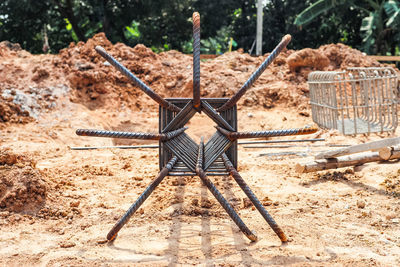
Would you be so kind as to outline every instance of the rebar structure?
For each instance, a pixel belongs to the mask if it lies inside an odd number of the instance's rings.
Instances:
[[[232,98],[201,98],[200,89],[200,16],[196,11],[193,15],[193,98],[170,98],[164,99],[156,93],[110,55],[101,47],[95,47],[96,51],[120,72],[126,76],[138,87],[159,104],[159,133],[141,133],[78,129],[77,135],[117,138],[124,138],[158,140],[159,144],[159,174],[132,205],[107,235],[107,239],[111,241],[115,239],[119,231],[129,220],[166,176],[198,176],[218,201],[242,232],[252,241],[258,240],[255,233],[248,228],[238,214],[216,187],[209,177],[214,176],[232,176],[237,183],[283,243],[288,240],[283,231],[264,207],[241,176],[237,170],[237,139],[246,138],[256,138],[316,133],[317,128],[307,127],[303,128],[254,132],[237,132],[237,111],[236,104],[267,67],[290,42],[290,35],[286,35],[274,50],[238,91]],[[198,112],[203,112],[218,126],[213,136],[206,143],[202,137],[198,145],[185,131],[187,122]]]
[[[342,134],[349,135],[354,135],[363,133],[395,131],[398,123],[397,112],[397,96],[398,77],[394,69],[390,67],[374,67],[370,68],[349,68],[345,71],[319,71],[311,72],[308,77],[308,82],[310,90],[310,100],[311,104],[313,121],[317,123],[321,128],[330,129],[338,129]]]

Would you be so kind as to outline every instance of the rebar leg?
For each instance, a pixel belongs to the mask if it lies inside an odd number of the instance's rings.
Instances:
[[[218,201],[242,232],[252,241],[257,241],[257,236],[247,227],[239,216],[233,208],[227,201],[215,186],[208,178],[204,171],[202,171],[198,173],[199,176],[207,187]]]
[[[288,240],[285,234],[265,208],[263,206],[256,196],[252,191],[238,172],[233,166],[233,165],[229,160],[225,153],[223,155],[222,153],[222,158],[227,169],[229,171],[231,175],[250,200],[270,226],[273,230],[278,236],[282,242],[287,242]]]
[[[154,190],[168,174],[176,162],[178,157],[173,157],[167,164],[159,173],[157,177],[152,182],[126,212],[123,216],[113,227],[107,235],[107,239],[112,242],[116,237],[120,229],[128,222],[131,217],[144,202]]]
[[[199,13],[195,12],[193,14],[193,103],[194,107],[196,110],[200,110],[200,55],[200,17]]]

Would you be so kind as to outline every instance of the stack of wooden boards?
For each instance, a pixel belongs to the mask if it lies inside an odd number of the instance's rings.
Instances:
[[[400,159],[400,137],[396,137],[357,145],[317,154],[314,161],[303,164],[296,164],[295,168],[297,173],[305,173],[338,168],[361,165],[365,163],[372,162],[386,161],[394,159]]]

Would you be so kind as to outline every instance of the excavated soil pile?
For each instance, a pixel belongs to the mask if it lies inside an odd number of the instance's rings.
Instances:
[[[0,122],[22,123],[26,123],[32,120],[32,119],[33,118],[29,117],[29,112],[25,111],[22,111],[21,106],[17,104],[13,103],[13,99],[1,96],[0,97]],[[0,128],[2,128],[2,124],[0,124]]]
[[[58,55],[44,55],[34,56],[20,49],[18,45],[3,42],[0,46],[0,57],[5,59],[0,65],[0,93],[4,94],[4,90],[12,88],[25,91],[32,86],[45,90],[65,86],[71,89],[68,93],[69,100],[83,104],[91,109],[102,108],[118,109],[128,107],[134,110],[157,108],[156,104],[93,50],[98,44],[159,94],[164,97],[190,97],[192,93],[192,57],[176,51],[172,51],[156,54],[142,44],[132,48],[120,43],[114,45],[105,37],[104,33],[99,33],[85,43],[80,42],[62,50]],[[240,104],[248,106],[258,105],[265,108],[271,108],[275,106],[288,107],[295,107],[301,115],[307,115],[308,103],[308,94],[307,75],[312,70],[336,70],[356,66],[379,66],[380,64],[358,51],[342,44],[331,44],[323,46],[318,49],[288,50],[283,51],[243,98]],[[240,88],[269,54],[259,57],[253,57],[240,50],[224,54],[214,59],[201,61],[201,97],[230,97]],[[19,117],[18,112],[13,112]]]
[[[146,97],[124,77],[95,52],[94,48],[98,45],[103,46],[110,54],[124,65],[154,90],[164,97],[190,97],[192,93],[192,58],[176,51],[170,51],[158,54],[153,53],[150,49],[142,45],[138,45],[132,48],[120,43],[113,45],[108,41],[104,34],[99,33],[85,43],[71,44],[69,48],[61,50],[58,59],[54,61],[55,67],[61,67],[68,76],[68,80],[75,93],[74,100],[95,109],[98,105],[114,106],[123,103],[134,109],[156,105]],[[307,100],[308,87],[306,81],[308,73],[313,70],[335,70],[355,66],[379,66],[380,64],[358,51],[342,44],[330,44],[317,49],[306,49],[299,51],[290,50],[284,51],[264,73],[244,98],[244,104],[248,106],[259,105],[268,108],[278,105],[293,107],[299,106],[299,112],[308,107]],[[237,91],[269,54],[259,57],[253,57],[239,50],[222,55],[215,59],[203,61],[201,65],[201,92],[203,97],[229,97]],[[293,58],[296,66],[290,65]]]
[[[35,168],[35,162],[31,159],[25,156],[18,155],[4,149],[0,149],[0,210],[3,210],[15,212],[20,212],[33,213],[39,210],[41,206],[44,202],[46,197],[46,183],[40,171]]]

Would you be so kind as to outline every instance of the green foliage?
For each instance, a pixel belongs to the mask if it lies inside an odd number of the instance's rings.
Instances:
[[[64,18],[66,24],[66,28],[70,33],[71,31],[71,36],[74,41],[76,42],[80,41],[79,40],[76,34],[72,28],[72,26],[68,19],[66,18]]]
[[[358,9],[360,14],[363,14],[360,27],[360,35],[362,38],[362,43],[359,47],[367,53],[372,54],[378,53],[386,55],[388,53],[394,54],[397,46],[400,40],[400,6],[399,1],[392,0],[384,1],[365,0],[361,1],[325,0],[319,0],[302,11],[297,17],[294,23],[299,26],[304,26],[308,23],[318,18],[323,13],[329,12],[336,8],[350,8]]]
[[[295,25],[297,25],[301,26],[306,25],[312,21],[321,14],[326,12],[339,5],[344,5],[347,1],[347,5],[353,1],[339,0],[320,0],[308,7],[297,16],[294,22]]]
[[[363,50],[367,53],[371,53],[372,48],[375,43],[375,38],[374,34],[376,30],[376,25],[379,18],[376,12],[370,12],[369,16],[362,19],[360,30],[362,34],[363,38]]]
[[[44,27],[46,30],[51,52],[56,53],[60,49],[66,47],[70,42],[85,41],[96,33],[103,31],[111,42],[122,42],[131,46],[142,43],[157,52],[175,49],[192,54],[192,13],[197,10],[201,15],[201,53],[223,53],[228,51],[231,38],[233,48],[243,48],[248,51],[255,41],[256,23],[256,0],[138,0],[45,0],[41,1],[21,0],[1,0],[0,5],[0,39],[18,43],[25,49],[35,53],[42,52]],[[276,0],[268,0],[264,8],[263,51],[268,52],[272,50],[285,34],[290,33],[294,38],[288,48],[300,49],[306,47],[317,47],[323,44],[341,41],[353,47],[372,53],[378,52],[395,54],[400,40],[400,2],[395,0],[292,0],[288,1]],[[295,26],[302,24],[302,28]]]

